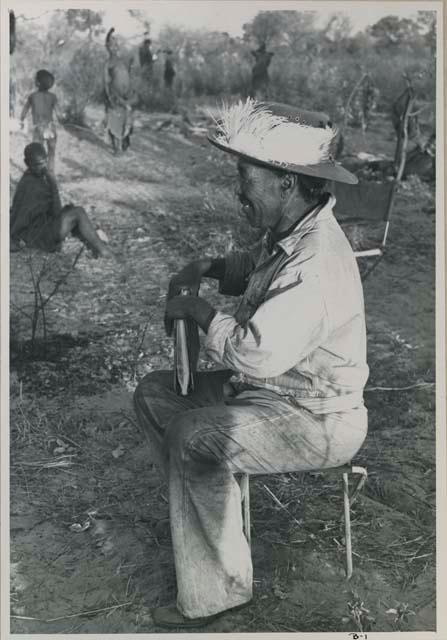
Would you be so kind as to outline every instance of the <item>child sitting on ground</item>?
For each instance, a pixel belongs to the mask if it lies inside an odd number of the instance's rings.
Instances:
[[[24,173],[18,184],[14,196],[10,216],[10,241],[11,251],[17,251],[23,246],[40,249],[49,252],[53,252],[59,250],[64,239],[71,233],[83,241],[92,251],[95,257],[114,257],[113,253],[99,237],[83,208],[72,204],[62,207],[55,177],[47,169],[47,154],[42,144],[34,142],[25,146],[24,155],[24,161],[28,168]]]
[[[55,154],[57,134],[56,129],[55,117],[59,120],[57,97],[50,90],[54,83],[54,76],[48,71],[43,69],[36,72],[35,82],[37,90],[30,94],[27,99],[24,106],[20,117],[21,123],[21,128],[23,128],[23,124],[29,109],[31,109],[33,124],[33,141],[43,144],[46,148],[48,156],[48,167],[50,172],[54,173],[55,169]]]

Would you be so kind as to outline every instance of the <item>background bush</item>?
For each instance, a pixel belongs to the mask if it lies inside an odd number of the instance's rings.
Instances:
[[[417,99],[428,106],[424,117],[434,123],[435,103],[435,61],[436,29],[434,12],[420,11],[414,20],[386,16],[364,31],[353,35],[348,17],[336,13],[329,17],[327,25],[316,27],[316,13],[289,11],[263,11],[244,27],[244,37],[234,38],[225,33],[166,26],[153,41],[153,51],[159,54],[150,81],[143,74],[138,62],[138,41],[128,41],[121,52],[131,65],[137,107],[149,110],[165,110],[172,107],[172,98],[163,87],[164,48],[174,50],[176,71],[174,90],[180,101],[246,97],[249,91],[253,58],[251,53],[263,40],[275,54],[270,69],[270,96],[276,100],[327,111],[335,118],[341,118],[347,98],[363,73],[368,72],[378,90],[378,110],[389,111],[393,102],[406,87],[403,74],[411,76]],[[70,122],[82,123],[86,104],[101,103],[103,94],[103,70],[106,57],[101,13],[87,10],[55,11],[46,31],[38,30],[32,22],[17,21],[17,48],[11,59],[19,105],[34,87],[34,75],[38,68],[45,67],[54,73],[56,80],[55,90]]]

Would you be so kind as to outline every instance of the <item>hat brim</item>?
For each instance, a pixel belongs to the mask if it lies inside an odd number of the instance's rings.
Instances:
[[[321,163],[313,165],[304,165],[275,161],[267,161],[233,148],[226,144],[220,142],[208,135],[208,141],[219,149],[234,155],[263,166],[306,175],[349,184],[358,184],[358,178],[339,163],[335,162]]]

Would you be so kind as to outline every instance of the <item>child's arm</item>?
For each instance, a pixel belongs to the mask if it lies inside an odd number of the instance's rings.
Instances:
[[[52,203],[52,214],[54,218],[59,218],[62,208],[59,192],[56,180],[54,176],[47,169],[45,172],[45,176],[48,182],[51,191]]]
[[[29,95],[23,107],[20,117],[20,124],[21,128],[23,128],[25,119],[29,110],[31,106],[31,95]]]

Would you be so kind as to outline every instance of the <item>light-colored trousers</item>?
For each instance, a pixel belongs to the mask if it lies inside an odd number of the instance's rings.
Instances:
[[[350,461],[364,441],[367,429],[367,413],[364,405],[348,412],[317,415],[270,391],[253,388],[228,398],[223,389],[232,373],[226,370],[196,373],[194,392],[185,398],[175,394],[172,371],[161,371],[148,374],[135,390],[134,401],[139,424],[150,444],[155,462],[159,464],[168,481],[170,520],[178,589],[177,607],[186,616],[192,618],[211,615],[247,602],[252,598],[252,566],[250,550],[242,530],[241,495],[234,473],[268,474],[319,469],[340,465]]]

